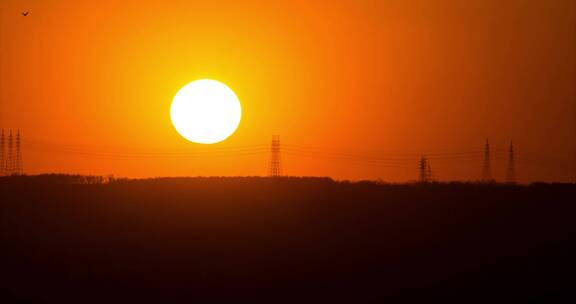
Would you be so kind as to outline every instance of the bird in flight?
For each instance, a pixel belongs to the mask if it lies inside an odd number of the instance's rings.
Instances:
[[[25,11],[21,13],[24,17],[28,16],[29,15],[29,11]]]

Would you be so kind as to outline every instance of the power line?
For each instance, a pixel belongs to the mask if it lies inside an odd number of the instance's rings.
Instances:
[[[411,159],[420,157],[423,151],[399,150],[382,150],[378,149],[372,150],[363,149],[359,150],[344,150],[326,147],[318,147],[289,144],[283,144],[283,148],[284,147],[301,150],[324,152],[345,153],[371,155],[386,155],[397,156],[399,155],[406,158],[411,158]],[[466,151],[434,152],[426,152],[426,155],[431,156],[449,156],[468,155],[472,155],[481,154],[483,150],[464,150]]]
[[[326,160],[332,160],[341,162],[342,161],[351,161],[366,164],[372,166],[386,167],[403,168],[409,169],[413,167],[408,165],[408,163],[401,164],[399,163],[391,163],[368,159],[354,158],[346,157],[342,156],[320,155],[303,152],[299,152],[283,151],[282,153],[286,155],[293,156],[311,158]]]
[[[250,155],[257,155],[266,154],[267,150],[260,149],[258,150],[244,150],[229,152],[219,152],[215,151],[210,153],[196,153],[192,152],[188,153],[156,153],[152,154],[140,153],[110,152],[98,152],[60,148],[34,147],[27,147],[27,149],[31,150],[47,152],[60,153],[103,158],[160,158],[158,159],[167,158],[207,158],[232,157]]]
[[[161,149],[157,148],[105,146],[52,142],[46,140],[23,138],[19,132],[15,135],[4,135],[0,152],[2,159],[0,163],[3,174],[14,174],[23,172],[21,149],[33,151],[64,154],[70,154],[85,157],[130,159],[135,158],[151,159],[158,158],[196,158],[201,159],[214,158],[262,156],[269,153],[270,157],[268,164],[269,174],[273,176],[281,176],[284,168],[281,164],[281,154],[293,157],[301,157],[319,159],[343,163],[354,163],[385,168],[398,168],[407,169],[414,168],[414,163],[419,163],[420,157],[411,152],[376,150],[360,150],[340,149],[328,147],[315,147],[291,144],[280,144],[280,136],[273,136],[271,144],[258,144],[230,147],[194,147],[194,149]],[[548,156],[541,158],[528,155],[518,155],[512,145],[506,149],[492,148],[487,140],[482,150],[469,149],[456,151],[447,150],[426,154],[426,163],[425,172],[426,180],[432,181],[431,160],[444,166],[448,163],[458,163],[483,161],[482,181],[492,181],[492,160],[508,161],[506,181],[516,181],[516,164],[551,167],[556,161],[559,165],[565,160]]]
[[[35,139],[33,140],[28,139],[22,141],[28,145],[37,146],[48,148],[70,149],[73,150],[93,152],[94,151],[108,153],[140,154],[179,154],[202,153],[225,152],[231,152],[249,150],[265,149],[267,145],[260,144],[231,147],[211,147],[204,149],[199,149],[193,150],[189,148],[175,149],[162,149],[146,147],[130,147],[116,146],[75,144],[54,142]]]

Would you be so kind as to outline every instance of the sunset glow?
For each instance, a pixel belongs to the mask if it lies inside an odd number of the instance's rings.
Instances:
[[[397,183],[417,179],[419,156],[429,155],[436,177],[445,180],[475,180],[481,177],[483,145],[488,138],[493,148],[493,177],[505,180],[508,149],[512,140],[518,160],[519,181],[573,181],[576,170],[575,112],[576,54],[575,0],[528,1],[521,0],[499,1],[369,1],[365,0],[319,1],[183,1],[91,1],[1,0],[0,5],[0,128],[20,130],[25,141],[22,146],[26,173],[58,172],[137,177],[206,175],[211,176],[268,175],[269,149],[215,157],[215,149],[240,150],[256,146],[269,148],[272,135],[281,135],[283,172],[301,176],[328,176],[338,179],[381,179]],[[210,135],[196,136],[207,128],[184,131],[174,124],[170,111],[174,97],[187,83],[203,79],[215,79],[232,89],[241,101],[241,122],[236,131],[236,118],[209,128]],[[289,144],[306,148],[309,153],[287,150]],[[132,157],[135,151],[145,151],[154,157]],[[186,157],[157,157],[186,151]],[[184,124],[191,123],[188,114],[182,112]],[[215,143],[219,145],[193,144],[189,142]]]
[[[103,303],[126,300],[131,303],[276,302],[369,303],[442,301],[445,297],[463,302],[511,299],[515,302],[549,302],[574,296],[574,284],[566,269],[575,262],[568,249],[573,247],[576,186],[576,0],[227,0],[223,1],[171,0],[134,1],[0,0],[0,279],[0,303]]]

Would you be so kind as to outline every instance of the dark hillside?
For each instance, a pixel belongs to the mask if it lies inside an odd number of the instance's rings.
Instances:
[[[344,183],[318,178],[172,178],[145,180],[117,180],[105,185],[95,178],[55,176],[0,178],[0,275],[3,303],[27,300],[54,303],[55,299],[78,302],[173,302],[178,299],[188,303],[202,298],[217,299],[268,298],[269,303],[292,299],[306,301],[373,299],[425,299],[450,297],[466,302],[484,299],[545,299],[570,295],[573,288],[576,194],[576,185],[544,184],[524,186],[465,184],[391,185],[368,183]]]

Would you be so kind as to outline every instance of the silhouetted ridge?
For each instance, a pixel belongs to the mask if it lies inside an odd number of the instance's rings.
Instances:
[[[371,182],[337,182],[328,178],[258,177],[217,177],[141,179],[93,178],[75,175],[0,177],[0,220],[1,225],[0,276],[4,292],[0,297],[1,302],[51,302],[58,300],[87,303],[121,299],[131,302],[165,301],[236,300],[250,298],[267,298],[268,302],[320,298],[327,301],[345,301],[453,298],[463,302],[484,299],[538,300],[570,295],[573,251],[576,186],[567,184],[534,184],[529,186],[471,183],[386,184]]]

